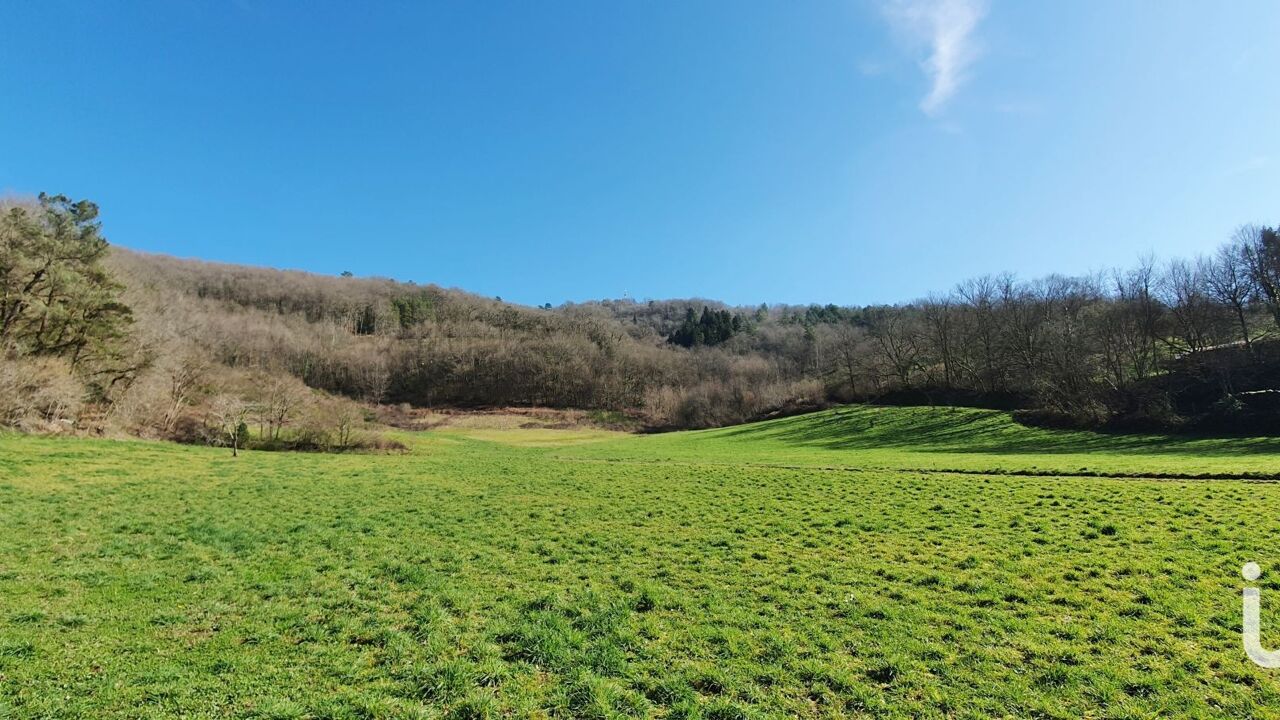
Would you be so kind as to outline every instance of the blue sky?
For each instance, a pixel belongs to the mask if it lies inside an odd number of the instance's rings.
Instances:
[[[859,304],[908,300],[984,272],[1012,271],[1024,277],[1130,264],[1141,254],[1190,255],[1212,249],[1243,222],[1280,223],[1280,2],[1013,2],[1009,0],[849,0],[842,2],[660,2],[306,3],[189,1],[146,3],[7,3],[0,45],[0,193],[58,192],[99,202],[108,236],[117,245],[180,256],[437,283],[531,304],[608,297],[710,297],[728,301]]]

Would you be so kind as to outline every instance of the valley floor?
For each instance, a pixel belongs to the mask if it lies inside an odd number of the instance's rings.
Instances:
[[[851,407],[737,428],[653,436],[542,428],[456,426],[399,435],[412,451],[402,456],[245,453],[161,444],[0,435],[0,717],[860,717],[1280,717],[1280,673],[1253,666],[1240,647],[1240,567],[1249,560],[1263,565],[1263,644],[1280,644],[1277,550],[1280,485],[1280,447],[1276,439],[1196,440],[1057,432],[1019,427],[999,412]]]

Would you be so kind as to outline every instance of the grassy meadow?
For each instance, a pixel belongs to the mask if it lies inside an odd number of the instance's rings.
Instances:
[[[1251,559],[1262,564],[1264,644],[1280,646],[1280,570],[1273,541],[1280,529],[1280,486],[1260,481],[1280,474],[1280,440],[1193,440],[1037,430],[1018,426],[999,412],[851,407],[735,428],[647,437],[600,431],[461,426],[399,436],[412,450],[402,455],[231,454],[224,450],[157,443],[0,436],[0,717],[485,718],[1041,717],[1045,718],[1280,717],[1280,673],[1252,666],[1240,648],[1240,566]]]

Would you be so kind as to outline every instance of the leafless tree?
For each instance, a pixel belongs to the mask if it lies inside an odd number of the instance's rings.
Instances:
[[[246,422],[254,406],[240,396],[229,394],[219,394],[213,398],[209,405],[209,418],[216,431],[219,440],[229,444],[233,452],[233,457],[238,457],[238,452],[244,439],[243,435]]]
[[[1276,229],[1252,225],[1245,225],[1238,229],[1233,239],[1241,248],[1253,282],[1258,294],[1271,314],[1276,326],[1280,328],[1280,235]]]
[[[1161,335],[1161,339],[1177,353],[1198,352],[1218,343],[1222,317],[1221,306],[1214,302],[1208,291],[1207,275],[1204,261],[1191,262],[1184,260],[1173,260],[1168,263],[1158,282],[1162,302],[1168,309],[1168,315],[1171,320],[1170,332]]]
[[[868,315],[868,334],[874,342],[876,348],[898,386],[905,389],[912,387],[912,374],[918,367],[919,348],[913,321],[901,308],[875,308]]]
[[[936,363],[930,363],[930,367],[936,365],[941,371],[940,376],[933,379],[944,388],[951,389],[955,383],[955,375],[956,311],[954,303],[950,296],[940,295],[931,297],[920,303],[921,319],[924,331],[924,338]]]
[[[989,275],[965,281],[956,288],[956,295],[960,301],[964,352],[961,357],[978,390],[982,392],[993,392],[1003,389],[1003,356],[1000,345],[1000,320],[998,302],[1000,281],[995,277]]]
[[[363,422],[363,414],[359,406],[352,403],[338,400],[330,403],[329,408],[329,415],[338,447],[345,449],[351,446],[354,438],[355,432]]]
[[[848,385],[850,393],[857,393],[860,384],[859,380],[863,375],[869,350],[867,333],[864,329],[848,323],[840,323],[829,336],[827,356],[832,359],[833,370],[841,375]]]
[[[161,422],[163,431],[167,434],[172,431],[183,408],[191,401],[193,393],[198,389],[203,381],[208,369],[205,359],[189,351],[182,353],[176,357],[166,358],[162,361],[161,371],[166,379],[167,403]]]
[[[1253,340],[1248,319],[1248,305],[1257,292],[1251,273],[1247,248],[1254,231],[1241,228],[1233,237],[1230,242],[1220,247],[1215,256],[1208,261],[1203,272],[1208,293],[1217,302],[1227,308],[1234,318],[1245,346],[1251,349]]]
[[[286,377],[264,378],[260,401],[255,405],[266,436],[273,440],[279,440],[283,429],[297,418],[307,398],[307,389],[297,381]]]

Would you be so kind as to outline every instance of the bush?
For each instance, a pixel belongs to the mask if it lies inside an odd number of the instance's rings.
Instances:
[[[54,430],[74,425],[80,414],[83,404],[84,387],[72,372],[68,362],[55,358],[23,359],[9,357],[0,361],[0,424],[27,430]]]
[[[786,380],[757,384],[748,378],[734,378],[728,381],[708,381],[686,388],[663,387],[649,393],[646,398],[646,408],[650,424],[660,428],[704,428],[736,424],[766,417],[819,408],[823,405],[825,393],[821,382],[817,380]]]

